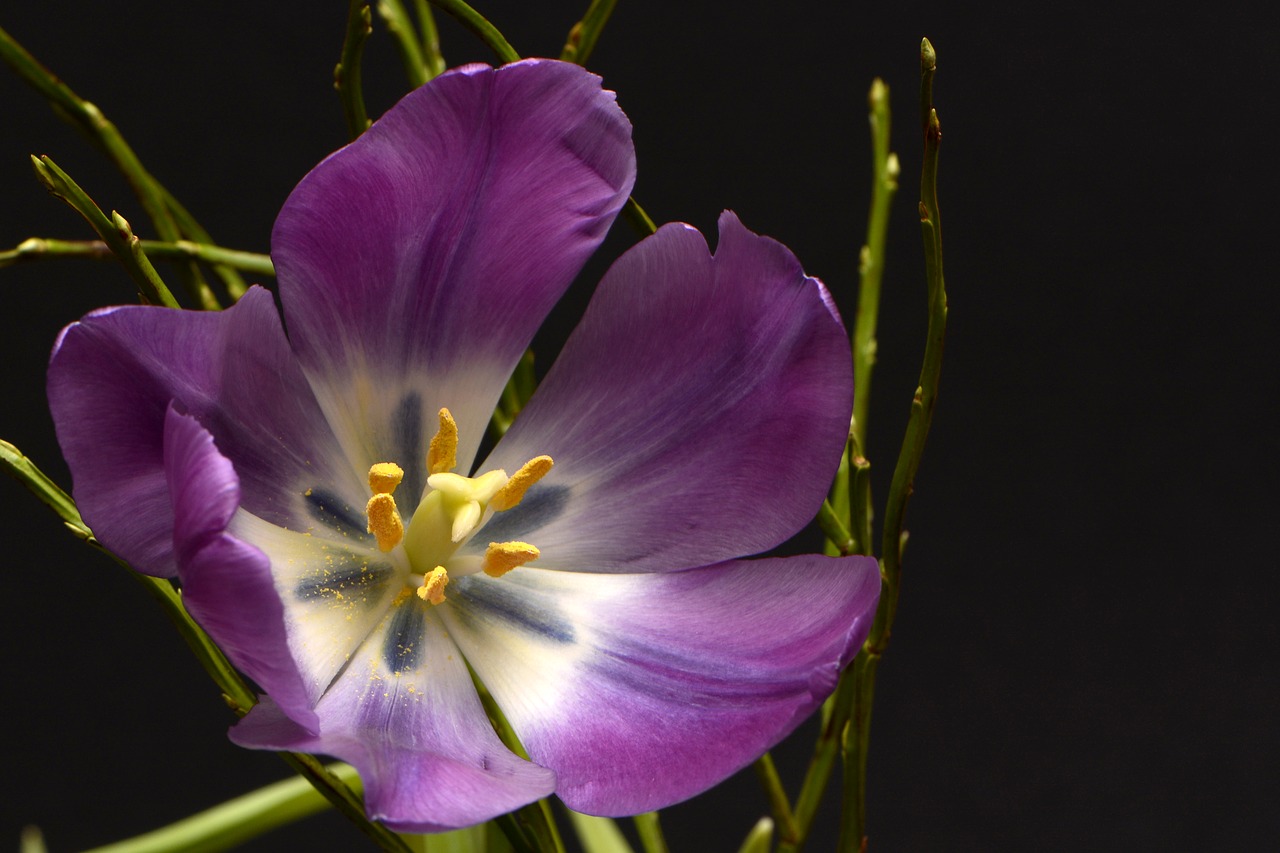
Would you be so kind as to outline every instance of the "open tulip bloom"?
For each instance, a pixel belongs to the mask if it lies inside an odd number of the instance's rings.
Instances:
[[[99,310],[63,331],[49,365],[49,399],[83,516],[100,541],[143,573],[179,579],[186,608],[263,694],[230,736],[244,747],[326,753],[353,763],[363,777],[368,815],[399,831],[433,831],[475,824],[554,792],[574,810],[616,816],[660,808],[711,787],[782,739],[821,703],[865,638],[880,590],[876,561],[868,557],[741,558],[781,544],[817,513],[847,439],[852,401],[850,343],[829,295],[785,247],[723,214],[715,254],[693,227],[668,224],[624,254],[603,278],[582,320],[531,401],[485,461],[473,462],[502,387],[539,326],[608,230],[631,191],[635,169],[629,122],[596,77],[571,64],[528,60],[498,68],[460,67],[408,95],[356,141],[319,164],[289,196],[271,236],[284,324],[268,291],[256,287],[223,313],[136,306]],[[498,703],[531,760],[508,751],[488,721],[469,668]]]

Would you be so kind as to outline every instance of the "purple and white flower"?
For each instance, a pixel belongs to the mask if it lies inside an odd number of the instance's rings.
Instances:
[[[554,792],[578,811],[616,816],[662,807],[711,787],[784,737],[826,697],[867,633],[880,587],[874,559],[810,556],[741,560],[783,542],[816,514],[845,442],[852,396],[848,339],[827,292],[784,247],[723,214],[715,254],[691,226],[667,225],[623,255],[603,278],[577,330],[517,421],[481,465],[472,465],[491,411],[532,335],[609,229],[635,179],[630,125],[598,78],[570,64],[530,60],[502,67],[460,67],[408,95],[356,141],[319,164],[287,199],[271,238],[287,335],[270,293],[255,287],[224,313],[133,306],[99,310],[63,331],[49,365],[49,399],[82,514],[100,540],[141,572],[180,579],[186,608],[265,695],[230,734],[242,746],[334,754],[360,769],[369,815],[400,831],[432,831],[474,824]],[[532,761],[504,748],[483,711],[468,664],[499,704]]]

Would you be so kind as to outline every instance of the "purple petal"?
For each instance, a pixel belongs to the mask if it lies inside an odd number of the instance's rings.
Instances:
[[[549,475],[531,490],[522,505],[490,521],[484,539],[524,540],[542,549],[542,564],[570,570],[640,572],[682,569],[767,550],[795,533],[817,513],[845,445],[852,403],[851,357],[847,336],[821,282],[805,276],[794,256],[780,243],[748,232],[730,212],[720,218],[721,241],[713,258],[700,234],[689,226],[667,225],[623,256],[604,277],[582,321],[531,402],[484,466],[512,470],[534,455],[549,454],[557,463]]]
[[[556,771],[558,796],[571,808],[591,814],[623,815],[661,808],[699,793],[746,765],[793,730],[833,690],[839,674],[866,638],[879,595],[879,572],[874,558],[806,556],[725,563],[685,572],[632,575],[559,572],[524,568],[495,581],[478,574],[450,586],[451,599],[440,609],[452,636],[500,705],[533,760]]]
[[[516,757],[501,744],[487,719],[463,660],[429,606],[412,596],[390,612],[316,707],[320,727],[317,735],[292,722],[271,699],[263,702],[231,731],[232,741],[250,748],[283,749],[330,754],[356,765],[364,782],[368,815],[401,832],[432,832],[476,824],[550,794],[554,788],[554,773]]]
[[[598,78],[569,63],[529,60],[494,69],[474,64],[443,75],[405,97],[355,142],[325,160],[300,183],[283,207],[271,241],[290,335],[312,380],[333,387],[329,415],[340,436],[367,437],[390,428],[368,423],[367,395],[379,393],[410,401],[432,425],[439,407],[450,407],[462,430],[461,467],[467,468],[506,378],[543,319],[600,241],[629,193],[635,174],[629,123]]]
[[[174,576],[173,522],[163,464],[165,414],[172,400],[212,433],[221,452],[235,463],[246,508],[279,524],[306,517],[304,490],[321,483],[334,484],[330,491],[353,491],[362,504],[360,484],[341,479],[328,466],[342,457],[286,341],[270,293],[254,287],[234,307],[222,312],[191,312],[140,306],[103,309],[64,329],[51,358],[47,388],[57,434],[74,479],[74,495],[88,525],[107,547],[146,574]]]
[[[289,708],[300,725],[314,729],[318,721],[310,709],[303,680],[289,653],[281,603],[275,592],[269,559],[261,551],[225,532],[240,500],[240,484],[231,463],[217,451],[213,438],[193,417],[179,414],[171,406],[165,415],[162,454],[174,521],[173,540],[181,567],[184,604],[194,619],[209,633],[237,667]]]

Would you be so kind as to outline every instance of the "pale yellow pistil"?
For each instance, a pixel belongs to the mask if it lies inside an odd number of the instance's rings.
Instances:
[[[377,463],[371,467],[369,474],[370,489],[374,493],[367,503],[366,512],[368,521],[367,531],[375,535],[380,551],[387,552],[393,550],[404,538],[404,525],[395,503],[393,493],[403,478],[405,472],[395,463]]]

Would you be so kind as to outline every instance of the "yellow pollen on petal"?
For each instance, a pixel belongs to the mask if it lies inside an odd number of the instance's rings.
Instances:
[[[370,469],[368,478],[371,491],[375,494],[384,494],[391,495],[404,478],[404,471],[394,463],[375,463]]]
[[[496,511],[508,510],[519,504],[528,489],[550,471],[554,463],[550,456],[543,455],[534,458],[524,464],[493,497],[488,504]]]
[[[436,606],[446,600],[444,591],[450,579],[445,568],[438,566],[424,576],[423,584],[416,590],[418,597]]]
[[[456,456],[458,447],[458,430],[455,420],[447,408],[440,408],[439,413],[439,430],[431,440],[428,451],[427,460],[427,466],[430,474],[435,474],[451,471],[457,464]]]
[[[393,550],[404,538],[404,525],[393,498],[390,494],[380,493],[372,496],[368,502],[366,509],[368,520],[367,530],[375,535],[380,551],[387,552]]]
[[[539,548],[527,543],[518,541],[502,542],[491,542],[486,550],[481,566],[482,570],[488,575],[496,578],[501,577],[513,569],[538,558],[540,554]]]

